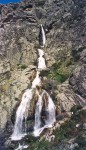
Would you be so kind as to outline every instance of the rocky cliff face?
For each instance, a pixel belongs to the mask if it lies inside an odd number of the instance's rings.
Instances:
[[[47,66],[51,71],[46,75],[49,79],[48,85],[52,85],[52,80],[55,85],[56,86],[52,88],[55,93],[55,101],[57,108],[57,114],[61,113],[65,111],[70,111],[71,107],[76,104],[85,105],[86,103],[86,4],[85,0],[39,0],[31,1],[25,0],[20,3],[4,5],[0,5],[0,94],[0,128],[3,129],[9,119],[10,121],[13,110],[16,106],[21,100],[22,94],[27,87],[31,85],[31,80],[33,80],[32,73],[34,77],[34,72],[35,66],[37,59],[37,49],[39,46],[38,40],[39,28],[40,24],[43,24],[46,33],[47,41],[45,50],[45,54]],[[47,83],[45,76],[42,80]]]

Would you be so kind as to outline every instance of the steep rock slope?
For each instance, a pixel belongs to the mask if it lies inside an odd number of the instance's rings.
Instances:
[[[21,98],[23,92],[27,87],[31,85],[31,80],[33,80],[32,73],[34,77],[34,70],[37,59],[37,51],[36,51],[39,46],[38,41],[39,27],[42,22],[45,29],[47,40],[45,51],[45,55],[47,64],[47,67],[49,67],[50,71],[47,76],[50,80],[51,86],[52,84],[51,80],[54,80],[55,88],[55,102],[57,106],[57,112],[58,114],[64,111],[69,111],[72,106],[77,103],[82,105],[86,104],[86,84],[85,86],[86,78],[86,38],[85,34],[86,28],[86,4],[85,0],[54,0],[50,1],[40,0],[30,1],[26,0],[16,4],[0,5],[0,62],[1,60],[0,67],[0,92],[1,90],[0,99],[1,99],[0,104],[0,123],[1,129],[5,127],[7,120],[10,120],[13,110],[19,102]],[[45,79],[44,77],[44,82],[48,82]],[[68,80],[65,82],[63,81]]]

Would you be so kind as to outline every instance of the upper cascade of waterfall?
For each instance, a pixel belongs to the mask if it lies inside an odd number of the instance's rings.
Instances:
[[[38,71],[37,70],[36,76],[32,83],[32,88],[36,88],[36,86],[41,86],[41,80],[39,76],[40,72]]]
[[[22,98],[22,100],[17,110],[16,115],[16,123],[15,121],[14,131],[11,137],[12,140],[20,140],[25,134],[25,129],[23,127],[23,120],[27,118],[28,116],[28,111],[30,106],[30,102],[33,96],[33,90],[31,89],[27,89],[23,95]]]
[[[46,37],[44,29],[41,23],[40,27],[39,36],[39,43],[40,47],[44,47],[46,42]]]

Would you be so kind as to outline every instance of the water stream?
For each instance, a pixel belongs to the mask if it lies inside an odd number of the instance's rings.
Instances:
[[[25,122],[27,121],[23,122],[24,118],[26,121],[26,119],[28,116],[28,112],[31,100],[33,96],[33,92],[32,89],[27,89],[23,95],[22,98],[22,100],[19,107],[18,108],[16,114],[16,119],[13,133],[11,137],[12,140],[19,140],[23,137],[24,137],[26,133],[26,129],[23,127],[27,125],[23,125],[23,123],[27,123]]]
[[[40,27],[39,38],[39,44],[42,49],[45,45],[46,43],[46,38],[44,29],[42,25],[42,23]]]
[[[14,150],[21,150],[26,149],[30,146],[28,145],[23,145],[22,143],[22,146],[19,142],[19,145],[17,149]]]
[[[40,135],[45,128],[49,128],[53,127],[55,120],[56,122],[55,113],[55,106],[52,99],[48,93],[43,89],[41,89],[41,93],[37,90],[37,86],[39,86],[41,88],[42,83],[40,75],[41,70],[46,70],[47,67],[46,66],[44,55],[44,51],[42,49],[38,49],[38,64],[37,69],[36,76],[32,83],[31,89],[27,89],[23,95],[22,98],[22,100],[17,110],[16,115],[16,119],[14,127],[14,129],[13,133],[11,137],[11,140],[16,141],[21,140],[27,133],[27,122],[28,112],[30,108],[30,104],[33,97],[34,92],[33,92],[35,88],[35,92],[38,96],[38,99],[35,105],[35,120],[34,127],[33,136],[40,136]],[[45,34],[42,24],[40,29],[41,31],[42,44],[41,47],[44,47],[46,40]],[[43,104],[45,105],[46,115],[46,119],[44,120],[44,124],[42,124],[41,114],[42,113],[43,105]],[[23,145],[20,145],[19,143],[19,147],[15,150],[21,150],[23,149]],[[45,97],[44,99],[44,95],[46,95]]]
[[[41,78],[39,76],[40,72],[38,71],[37,70],[36,76],[32,83],[32,88],[36,88],[36,86],[41,86]]]
[[[40,135],[45,128],[52,128],[53,127],[56,120],[55,115],[55,110],[56,108],[54,103],[53,103],[52,99],[49,95],[44,89],[41,95],[39,95],[38,103],[37,101],[35,112],[35,123],[34,130],[33,134],[35,137],[40,136]],[[46,102],[45,102],[45,106],[47,117],[45,120],[45,124],[42,128],[41,123],[42,125],[41,116],[41,115],[43,103],[43,96],[45,93],[47,97],[46,97],[45,101],[48,101],[47,102],[47,105],[46,103]]]
[[[45,70],[46,68],[45,58],[44,57],[43,58],[44,54],[43,50],[39,49],[38,50],[39,55],[38,62],[38,69],[41,70]]]

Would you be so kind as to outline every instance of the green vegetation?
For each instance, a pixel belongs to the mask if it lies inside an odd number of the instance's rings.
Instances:
[[[66,78],[67,80],[68,78],[72,72],[74,67],[74,63],[73,58],[69,57],[67,59],[64,53],[63,57],[61,56],[59,56],[63,59],[58,58],[58,61],[52,65],[52,68],[51,66],[50,71],[48,75],[48,78],[56,80],[60,83],[61,83],[65,82]]]
[[[50,74],[50,70],[42,70],[40,73],[41,78],[42,77],[47,76]]]
[[[49,74],[48,73],[48,78],[56,80],[60,83],[63,83],[67,78],[68,80],[68,78],[70,75],[73,69],[72,67],[65,67],[62,65],[58,67],[58,64],[55,63],[54,65],[53,63],[53,67],[52,65],[51,70]]]
[[[59,71],[54,71],[56,72],[52,72],[47,76],[50,78],[56,80],[60,83],[62,83],[70,76],[68,74],[64,75],[66,74],[61,74],[57,72]]]
[[[66,121],[60,128],[59,130],[58,128],[57,133],[55,130],[55,134],[56,138],[55,140],[58,142],[61,142],[63,140],[67,140],[73,137],[71,136],[74,136],[74,133],[73,132],[75,128],[76,123],[75,120],[68,120],[70,121]]]
[[[72,107],[70,111],[74,113],[75,113],[83,107],[79,105],[76,105]]]
[[[79,133],[81,134],[77,137],[75,142],[78,143],[79,146],[74,150],[86,150],[86,133],[84,134]]]
[[[26,69],[28,66],[24,64],[22,64],[21,67],[21,69]]]
[[[30,144],[30,149],[33,150],[48,150],[50,146],[50,143],[48,141],[42,140],[43,141],[38,141],[34,142],[31,146]]]
[[[81,142],[83,144],[82,140],[80,140],[80,136],[78,135],[81,135],[83,131],[81,127],[82,124],[86,118],[86,110],[79,110],[81,109],[78,105],[77,109],[78,107],[78,111],[71,116],[70,120],[66,121],[60,128],[59,130],[58,128],[56,132],[55,130],[55,138],[56,136],[55,141],[57,142],[61,142],[63,140],[67,140],[72,138],[77,137],[77,141],[80,141],[77,143]],[[76,128],[76,124],[80,124],[80,127],[78,128]],[[74,109],[73,107],[72,109]]]
[[[19,70],[20,69],[26,69],[28,66],[25,64],[19,65],[21,64],[17,64]]]
[[[29,143],[29,149],[32,150],[49,150],[51,144],[50,143],[50,142],[43,140],[39,141],[39,137],[34,137],[31,135],[27,135],[25,139],[23,140],[25,140],[25,144],[28,145]],[[26,149],[28,150],[28,148]]]
[[[57,81],[58,83],[62,83],[66,81],[69,77],[75,67],[75,63],[73,58],[70,53],[70,50],[68,49],[62,49],[58,51],[58,55],[56,56],[56,60],[54,64],[48,69],[50,70],[44,71],[41,72],[41,76],[46,76],[47,78],[52,80],[52,79]]]
[[[58,144],[64,143],[71,139],[75,138],[76,139],[75,142],[78,143],[79,147],[76,147],[75,150],[85,150],[86,146],[86,134],[82,127],[83,122],[86,120],[86,110],[81,110],[81,107],[79,106],[74,106],[72,109],[74,113],[69,120],[68,120],[63,124],[62,124],[60,128],[55,130],[54,132],[55,138],[55,140],[50,142],[44,140],[44,139],[40,141],[39,138],[35,138],[35,137],[29,135],[28,138],[27,136],[25,141],[31,146],[29,148],[32,150],[54,150],[57,146],[58,148]],[[78,127],[76,127],[76,124],[80,124],[80,126]],[[76,111],[75,112],[75,107],[76,107]]]

